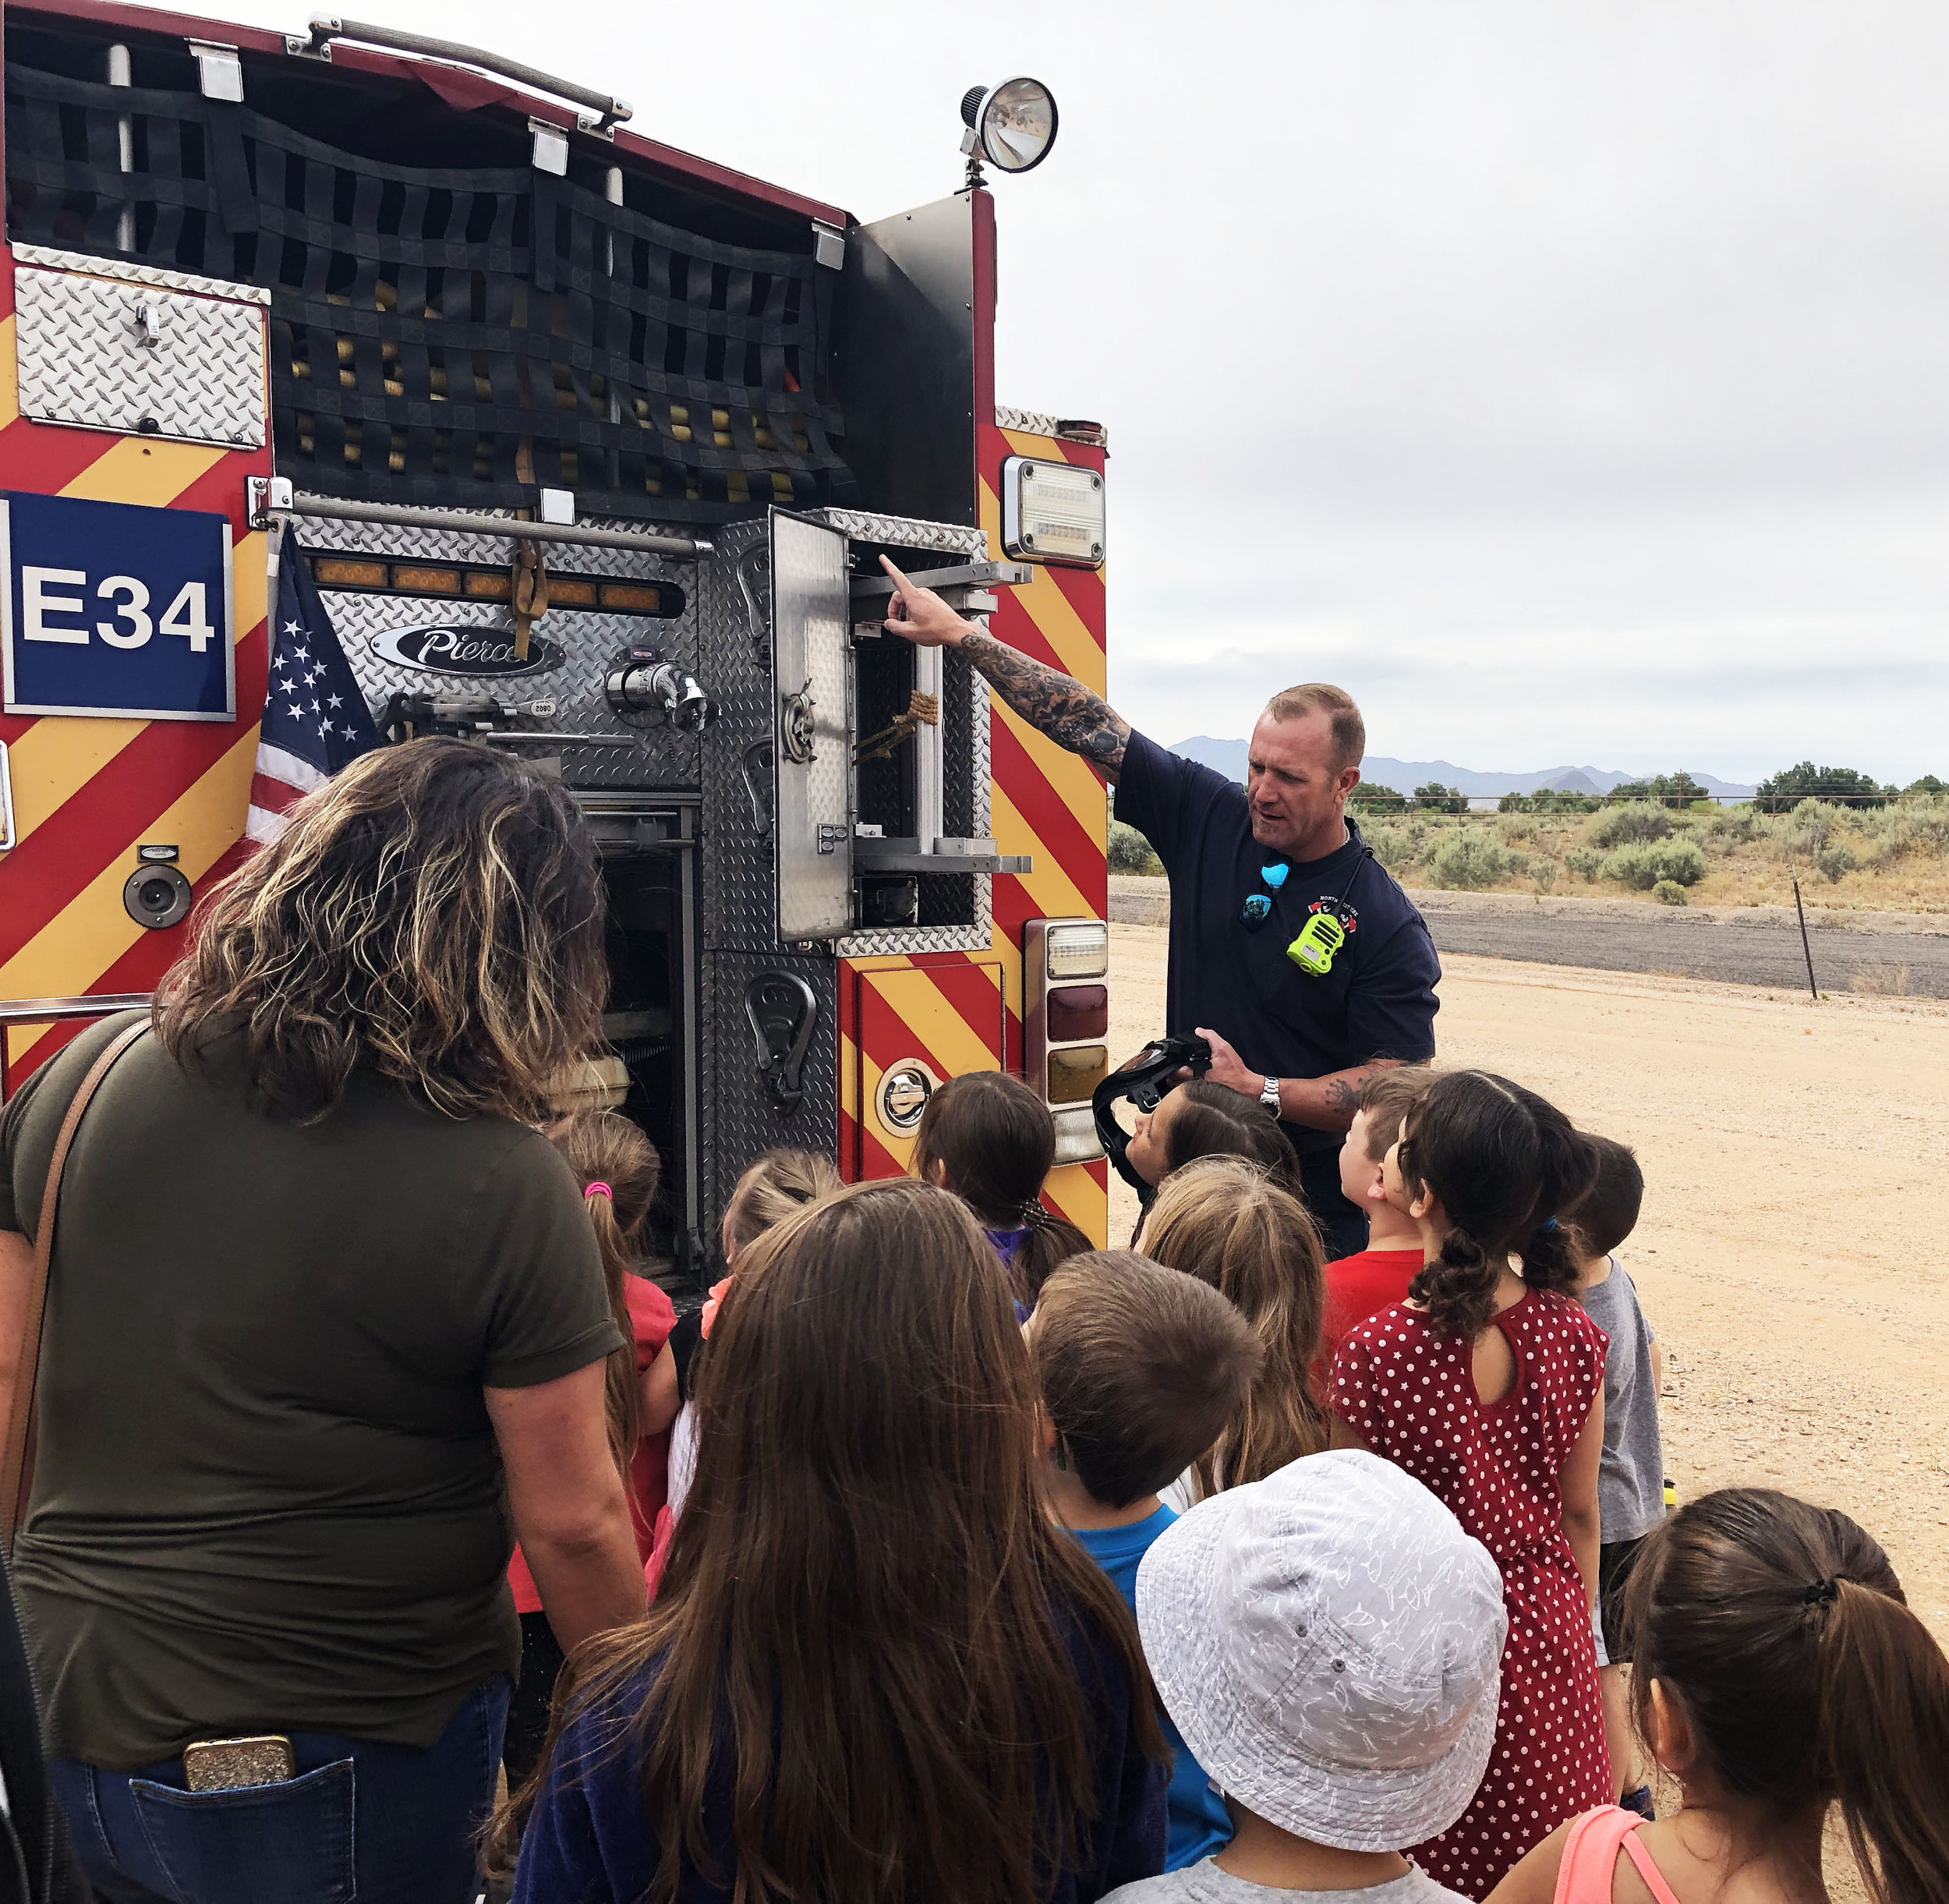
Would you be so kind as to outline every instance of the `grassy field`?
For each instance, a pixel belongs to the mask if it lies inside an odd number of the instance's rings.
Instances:
[[[1785,814],[1763,814],[1746,805],[1673,810],[1650,803],[1616,805],[1590,814],[1381,812],[1356,811],[1366,838],[1395,876],[1409,887],[1649,898],[1676,904],[1791,904],[1790,865],[1796,868],[1808,903],[1836,908],[1949,913],[1949,797],[1903,798],[1882,808],[1854,810],[1808,799]]]

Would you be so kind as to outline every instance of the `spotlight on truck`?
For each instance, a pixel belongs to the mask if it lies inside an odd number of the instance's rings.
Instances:
[[[961,101],[961,115],[967,128],[961,148],[971,159],[984,158],[1003,172],[1020,173],[1032,169],[1046,157],[1054,144],[1058,130],[1058,111],[1052,94],[1040,81],[1018,76],[992,87],[971,87]]]

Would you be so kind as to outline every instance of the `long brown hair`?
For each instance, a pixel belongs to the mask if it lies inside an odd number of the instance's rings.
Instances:
[[[641,1390],[635,1359],[634,1324],[627,1301],[627,1279],[641,1270],[635,1244],[660,1186],[661,1161],[654,1145],[634,1123],[613,1110],[573,1113],[544,1127],[543,1131],[577,1175],[601,1255],[611,1314],[625,1343],[609,1357],[606,1374],[606,1416],[611,1455],[626,1479],[642,1434]]]
[[[355,1068],[363,1063],[452,1117],[500,1114],[530,1121],[545,1112],[557,1074],[596,1047],[606,986],[601,883],[593,848],[561,785],[485,748],[455,740],[426,738],[369,752],[290,809],[285,831],[212,891],[200,911],[193,946],[164,979],[155,1017],[161,1042],[179,1062],[193,1062],[210,1037],[240,1028],[253,1089],[271,1115],[299,1120],[321,1117],[338,1101]]]
[[[1502,1258],[1519,1255],[1527,1287],[1572,1293],[1579,1282],[1573,1235],[1565,1217],[1589,1188],[1597,1170],[1595,1151],[1562,1111],[1529,1089],[1486,1071],[1457,1071],[1440,1074],[1406,1115],[1397,1162],[1405,1183],[1438,1198],[1450,1226],[1438,1255],[1415,1274],[1409,1290],[1438,1333],[1473,1338],[1489,1325]]]
[[[1235,1156],[1212,1156],[1192,1162],[1164,1179],[1148,1217],[1142,1248],[1154,1260],[1195,1276],[1228,1297],[1247,1320],[1265,1354],[1247,1399],[1217,1446],[1195,1463],[1201,1495],[1265,1478],[1293,1460],[1326,1446],[1329,1426],[1312,1389],[1308,1370],[1319,1349],[1322,1318],[1324,1255],[1318,1231],[1303,1204],[1254,1164]]]
[[[1049,1107],[1022,1079],[998,1071],[978,1071],[952,1078],[929,1098],[917,1131],[911,1168],[915,1176],[941,1184],[961,1198],[988,1228],[1028,1230],[1013,1272],[1017,1297],[1031,1301],[1056,1265],[1092,1247],[1078,1226],[1049,1211],[1040,1202],[1044,1183],[1054,1163],[1056,1130]]]
[[[687,1870],[711,1870],[702,1819],[714,1750],[733,1758],[734,1872],[713,1874],[743,1904],[823,1899],[871,1904],[953,1898],[960,1904],[1028,1904],[1089,1834],[1099,1745],[1063,1630],[1074,1619],[1102,1634],[1129,1678],[1133,1733],[1154,1757],[1163,1754],[1135,1626],[1115,1587],[1042,1509],[1036,1476],[1034,1382],[1003,1271],[962,1202],[925,1184],[899,1179],[872,1183],[794,1215],[750,1247],[721,1308],[698,1386],[699,1462],[656,1599],[643,1624],[592,1643],[572,1665],[577,1684],[557,1703],[558,1726],[630,1688],[642,1705],[621,1735],[640,1758],[647,1820],[661,1852],[651,1897],[670,1904]],[[502,1852],[533,1797],[531,1786],[504,1814],[497,1831]]]
[[[1848,1516],[1770,1489],[1724,1489],[1702,1496],[1661,1524],[1645,1543],[1626,1591],[1625,1620],[1633,1644],[1633,1698],[1639,1731],[1644,1732],[1652,1679],[1682,1708],[1710,1772],[1724,1793],[1756,1805],[1764,1841],[1837,1803],[1873,1904],[1938,1904],[1949,1895],[1949,1659],[1907,1605],[1900,1584],[1880,1545]]]
[[[1257,1099],[1205,1078],[1185,1081],[1171,1094],[1174,1107],[1166,1124],[1162,1147],[1166,1176],[1204,1157],[1224,1155],[1240,1156],[1262,1168],[1280,1187],[1297,1193],[1300,1181],[1297,1156],[1293,1145],[1268,1108]]]

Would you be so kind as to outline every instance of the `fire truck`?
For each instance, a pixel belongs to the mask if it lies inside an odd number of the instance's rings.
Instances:
[[[184,947],[196,898],[243,858],[279,561],[306,562],[375,720],[391,738],[452,733],[538,763],[573,791],[605,869],[610,993],[587,1089],[636,1120],[662,1151],[667,1185],[662,1251],[677,1272],[701,1273],[729,1187],[751,1155],[776,1144],[826,1149],[852,1180],[901,1171],[930,1092],[960,1071],[1001,1067],[1026,1076],[1056,1112],[1059,1154],[1047,1200],[1101,1240],[1107,1185],[1088,1102],[1107,1065],[1105,795],[1095,776],[999,705],[960,656],[886,635],[883,554],[1034,657],[1104,688],[1105,438],[1098,426],[995,405],[996,214],[983,167],[1027,170],[1054,140],[1055,102],[1030,79],[974,89],[962,102],[967,182],[946,200],[874,222],[640,136],[623,100],[471,48],[333,17],[285,35],[100,0],[28,0],[4,15],[5,245],[0,248],[0,1090],[15,1085],[90,1018],[147,998]]]

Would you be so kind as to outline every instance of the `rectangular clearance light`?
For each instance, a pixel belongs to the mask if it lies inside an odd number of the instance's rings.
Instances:
[[[384,558],[319,554],[309,557],[317,586],[333,591],[506,602],[512,599],[511,577],[508,568],[460,564],[435,564]],[[548,582],[552,607],[673,618],[684,612],[684,592],[673,584],[619,580],[583,574],[550,573]]]
[[[1003,513],[1002,538],[1006,554],[1019,560],[1097,566],[1105,559],[1105,519],[1104,478],[1101,472],[1082,465],[1013,456],[1004,460],[1002,473]]]
[[[1105,977],[1107,974],[1109,943],[1108,926],[1105,922],[1092,921],[1049,927],[1046,935],[1046,973],[1049,980],[1067,980]]]

